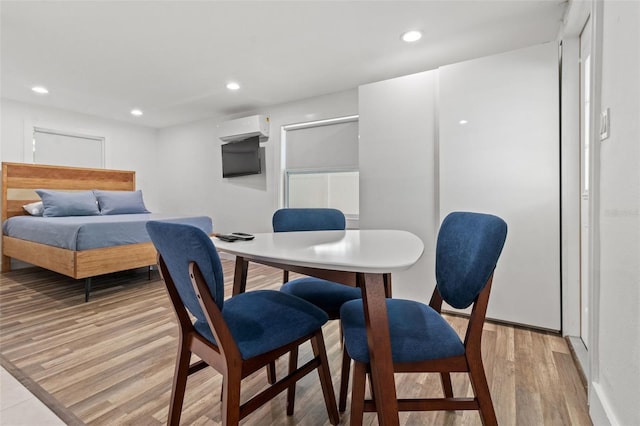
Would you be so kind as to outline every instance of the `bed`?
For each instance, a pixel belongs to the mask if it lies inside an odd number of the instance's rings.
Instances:
[[[22,206],[41,201],[35,189],[45,189],[55,191],[68,191],[71,195],[99,189],[109,194],[113,191],[135,191],[135,171],[130,171],[2,162],[2,272],[11,271],[11,259],[20,260],[77,279],[85,279],[85,302],[89,299],[92,277],[115,272],[156,265],[156,251],[149,239],[144,224],[149,220],[167,220],[193,224],[211,234],[212,226],[211,219],[205,216],[181,217],[145,213],[141,214],[122,214],[67,217],[31,217]]]

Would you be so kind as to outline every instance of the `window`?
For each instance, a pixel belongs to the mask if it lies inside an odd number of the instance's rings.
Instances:
[[[348,217],[357,218],[359,214],[359,171],[286,171],[286,182],[288,198],[287,207],[327,207],[339,209]]]
[[[104,168],[104,137],[82,135],[67,132],[33,127],[32,150],[32,161],[39,164],[60,165],[80,167],[99,168]]]
[[[340,209],[350,219],[357,219],[359,214],[358,132],[358,116],[351,116],[341,118],[284,126],[283,150],[284,186],[284,207],[328,207]]]

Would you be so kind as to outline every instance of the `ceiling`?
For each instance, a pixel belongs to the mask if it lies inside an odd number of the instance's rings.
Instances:
[[[380,1],[2,1],[0,5],[1,27],[0,95],[4,98],[159,128],[211,117],[219,117],[257,110],[268,111],[268,106],[354,88],[363,84],[436,68],[443,65],[554,40],[558,34],[566,6],[564,0]],[[400,34],[408,29],[420,29],[424,34],[420,41],[409,45],[401,41]],[[49,94],[40,96],[30,90],[35,85],[47,86]],[[230,81],[238,82],[242,89],[232,92],[224,87]],[[140,108],[145,114],[136,118],[129,113],[134,108]]]

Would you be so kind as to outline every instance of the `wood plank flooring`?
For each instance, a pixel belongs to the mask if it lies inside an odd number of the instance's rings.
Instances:
[[[83,283],[39,268],[29,268],[0,275],[0,359],[4,367],[15,375],[68,424],[113,425],[165,425],[178,338],[176,321],[163,285],[155,271],[149,281],[145,270],[130,271],[94,278],[90,303],[84,303]],[[585,390],[566,343],[561,336],[488,322],[485,327],[483,339],[483,358],[499,423],[503,425],[590,425]],[[295,414],[291,418],[285,415],[285,392],[241,422],[246,425],[329,425],[317,376],[309,374],[297,387]],[[191,377],[188,382],[182,419],[184,425],[217,425],[220,421],[220,376],[212,369],[206,369]],[[459,412],[401,413],[400,422],[404,425],[480,425],[477,412]],[[425,374],[398,374],[396,378],[399,396],[442,395],[438,376]],[[324,331],[336,392],[339,385],[341,350],[337,321],[326,324]],[[250,265],[247,289],[269,288],[277,289],[282,278],[281,271],[263,266]],[[266,384],[265,371],[258,371],[244,382],[243,400]],[[470,384],[465,375],[453,375],[454,394],[471,395]],[[223,260],[227,296],[231,291],[234,262]],[[448,317],[457,329],[463,330],[464,318]],[[374,414],[365,413],[364,425],[378,424]],[[349,424],[349,408],[341,417],[341,424]],[[310,358],[310,347],[305,347],[300,359]],[[279,375],[285,371],[286,364],[284,359],[278,365]]]

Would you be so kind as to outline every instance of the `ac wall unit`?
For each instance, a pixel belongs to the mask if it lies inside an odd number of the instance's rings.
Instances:
[[[221,140],[226,142],[246,139],[255,136],[259,136],[260,141],[264,141],[268,139],[269,135],[269,117],[262,115],[251,116],[227,121],[218,124],[218,136]]]

